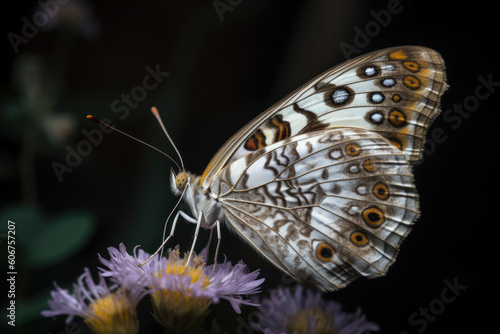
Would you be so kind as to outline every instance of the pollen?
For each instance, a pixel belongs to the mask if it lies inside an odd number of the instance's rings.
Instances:
[[[166,268],[158,273],[159,277],[164,274],[169,275],[179,275],[190,276],[192,284],[197,282],[201,280],[202,288],[206,288],[210,283],[210,278],[205,274],[203,269],[205,264],[203,257],[199,255],[195,256],[189,266],[186,265],[187,259],[188,258],[187,253],[184,258],[180,258],[178,249],[174,250],[169,250],[169,260],[167,263]]]
[[[209,308],[213,301],[207,297],[195,297],[182,292],[176,291],[162,290],[151,293],[151,301],[154,309],[153,316],[166,330],[165,332],[174,332],[179,333],[190,332],[199,328],[209,313]]]
[[[84,320],[91,329],[93,333],[138,333],[138,323],[137,314],[134,306],[130,302],[126,295],[126,290],[119,290],[115,293],[113,293],[98,299],[91,303],[89,307],[94,316]]]
[[[197,329],[202,323],[208,314],[212,299],[207,297],[201,297],[191,294],[192,287],[185,290],[173,290],[165,289],[156,291],[151,294],[151,299],[153,306],[155,319],[169,331],[176,332],[187,332]],[[202,256],[195,256],[191,263],[187,266],[187,253],[184,258],[180,258],[178,249],[170,250],[166,267],[157,273],[157,276],[165,276],[179,275],[189,277],[192,283],[201,283],[201,289],[205,289],[210,284],[210,280],[203,270],[205,263]]]

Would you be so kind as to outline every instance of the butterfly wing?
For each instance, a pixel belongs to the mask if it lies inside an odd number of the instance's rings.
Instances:
[[[417,197],[410,166],[404,154],[375,132],[354,128],[337,128],[302,134],[275,143],[232,161],[214,179],[213,186],[230,225],[250,244],[279,268],[300,282],[312,284],[323,290],[336,290],[359,276],[373,277],[383,275],[396,257],[399,245],[408,232],[418,213]]]
[[[254,119],[227,141],[216,154],[203,173],[200,183],[205,189],[209,187],[214,177],[230,162],[257,150],[290,137],[305,133],[337,127],[356,127],[373,131],[384,137],[407,156],[408,161],[414,163],[421,159],[426,132],[431,122],[440,112],[440,98],[446,88],[443,60],[437,52],[427,48],[415,46],[407,46],[386,49],[366,54],[332,68],[310,81]]]

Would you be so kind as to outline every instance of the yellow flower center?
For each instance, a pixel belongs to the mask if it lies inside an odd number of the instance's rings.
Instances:
[[[154,316],[157,321],[164,326],[167,332],[188,332],[199,328],[209,313],[209,308],[212,303],[211,298],[206,298],[194,297],[189,294],[190,288],[186,291],[166,290],[156,291],[151,294],[151,300],[154,310]],[[187,255],[181,260],[178,250],[170,251],[166,267],[156,273],[157,277],[161,277],[165,275],[181,275],[190,277],[191,283],[201,282],[201,288],[204,289],[210,284],[210,279],[204,272],[204,259],[200,256],[195,256],[189,266],[186,266],[187,260]]]
[[[333,324],[334,319],[332,315],[326,312],[322,309],[318,307],[311,307],[313,308],[299,310],[293,317],[289,319],[287,326],[287,331],[292,333],[296,331],[299,334],[307,334],[311,333],[311,318],[316,324],[316,334],[338,334],[338,330]]]
[[[202,284],[202,288],[205,289],[210,283],[210,278],[205,274],[203,269],[205,264],[202,256],[195,256],[189,266],[186,266],[187,256],[181,259],[179,256],[179,250],[170,250],[167,264],[166,268],[165,268],[157,273],[157,276],[162,277],[164,274],[169,275],[182,275],[186,276],[189,275],[193,284],[201,280]]]
[[[134,306],[130,302],[126,295],[126,290],[119,290],[115,293],[113,293],[96,300],[89,305],[89,307],[93,314],[93,316],[85,319],[85,321],[93,333],[106,334],[116,333],[119,334],[127,334],[138,333],[138,325],[137,314]]]

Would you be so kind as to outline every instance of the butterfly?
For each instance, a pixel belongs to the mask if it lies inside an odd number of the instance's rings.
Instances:
[[[340,64],[311,80],[255,118],[229,139],[217,152],[200,177],[181,168],[177,173],[171,171],[171,187],[174,194],[181,196],[190,209],[191,215],[180,210],[174,220],[171,236],[179,216],[197,225],[196,236],[200,226],[209,229],[224,223],[274,265],[300,283],[311,285],[323,291],[332,291],[343,287],[358,277],[372,278],[384,275],[395,260],[401,244],[419,215],[418,196],[411,167],[421,159],[427,130],[440,111],[440,98],[447,87],[442,57],[434,50],[417,46],[404,46],[375,51]]]

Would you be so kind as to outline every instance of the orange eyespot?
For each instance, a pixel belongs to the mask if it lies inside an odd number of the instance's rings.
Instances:
[[[361,232],[355,232],[351,234],[351,240],[355,245],[360,246],[365,246],[368,242],[368,240],[366,236]]]
[[[389,121],[393,126],[397,127],[401,127],[405,125],[406,125],[406,116],[402,111],[395,109],[389,113]]]
[[[384,221],[384,216],[381,210],[376,207],[373,206],[368,208],[363,211],[362,216],[365,223],[371,227],[375,228],[380,226]]]
[[[397,148],[398,149],[402,151],[404,149],[403,144],[403,142],[398,139],[394,138],[388,138],[391,144]]]
[[[175,182],[177,189],[182,191],[185,188],[188,181],[188,175],[185,173],[179,173],[176,177]]]
[[[418,89],[421,85],[421,84],[420,80],[416,77],[412,75],[408,75],[410,76],[406,76],[403,80],[404,85],[409,88],[412,89]]]
[[[401,96],[399,94],[395,94],[392,96],[392,100],[395,102],[400,102],[401,100]]]
[[[411,61],[405,61],[404,63],[403,61],[403,66],[407,69],[412,72],[418,72],[420,69],[420,65],[418,63]]]
[[[373,189],[373,194],[378,198],[382,200],[385,200],[389,198],[389,190],[386,184],[382,183],[377,183]]]
[[[346,153],[351,156],[356,156],[360,154],[361,150],[361,148],[359,146],[354,144],[351,144],[346,147]]]
[[[333,247],[325,243],[321,244],[320,244],[317,249],[317,257],[322,261],[329,261],[332,259],[334,255],[334,251]]]
[[[371,172],[375,171],[375,166],[371,160],[366,160],[363,164],[363,168],[366,170],[364,171]]]

